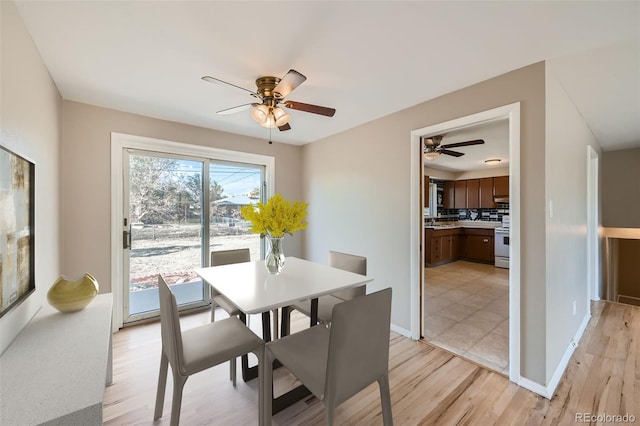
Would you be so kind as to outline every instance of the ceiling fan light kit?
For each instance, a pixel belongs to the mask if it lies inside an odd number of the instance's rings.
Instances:
[[[285,97],[306,80],[305,76],[292,69],[281,79],[271,76],[264,76],[256,79],[257,90],[255,92],[210,76],[203,76],[202,80],[212,83],[222,83],[249,92],[251,96],[259,99],[262,103],[253,103],[225,109],[216,113],[223,115],[230,114],[252,108],[251,115],[254,120],[263,127],[272,129],[278,127],[281,132],[292,129],[289,123],[291,116],[278,105],[281,104],[290,109],[332,117],[336,109],[293,101],[285,101]]]
[[[424,153],[424,158],[429,161],[437,159],[440,155],[439,153],[434,150],[429,150]]]
[[[253,119],[263,127],[268,128],[273,128],[282,126],[288,123],[291,117],[289,114],[279,107],[269,107],[263,104],[260,104],[252,110],[251,114]]]

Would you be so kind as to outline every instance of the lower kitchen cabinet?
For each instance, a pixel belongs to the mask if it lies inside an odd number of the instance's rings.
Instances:
[[[469,228],[454,228],[450,229],[425,229],[425,249],[424,251],[426,267],[432,267],[447,263],[461,259],[484,263],[494,263],[494,229]]]
[[[425,255],[425,263],[427,267],[434,266],[458,260],[460,255],[460,236],[464,230],[460,228],[452,228],[454,229],[438,230],[429,229],[425,230],[425,242],[426,246]]]
[[[465,232],[466,245],[464,254],[462,257],[467,260],[486,263],[495,263],[494,246],[494,229],[477,229],[467,228]]]

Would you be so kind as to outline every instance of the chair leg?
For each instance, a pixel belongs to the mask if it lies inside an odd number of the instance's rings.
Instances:
[[[162,417],[164,400],[166,387],[166,383],[168,368],[168,359],[163,351],[161,355],[160,367],[159,374],[157,392],[155,409],[154,414],[154,420],[158,420]]]
[[[273,333],[272,340],[276,341],[279,337],[278,330],[279,330],[279,326],[278,309],[274,309],[273,311],[272,309],[273,317]]]
[[[326,418],[326,422],[327,426],[333,426],[334,422],[335,412],[335,407],[331,404],[325,404],[325,409],[326,415],[325,413]]]
[[[173,385],[173,390],[172,407],[170,425],[173,426],[177,426],[179,425],[181,405],[183,389],[185,384],[188,377],[179,376],[176,372],[173,375],[174,382]]]
[[[393,426],[392,407],[390,395],[389,383],[388,374],[379,378],[378,381],[380,389],[381,401],[383,418],[383,422],[384,426]]]
[[[215,322],[215,312],[217,305],[216,303],[212,298],[211,303],[211,321],[212,323]]]
[[[261,389],[261,394],[264,426],[270,426],[272,421],[273,391],[273,366],[274,356],[265,346],[264,351],[263,361],[264,367],[260,370],[259,366],[259,376],[262,370],[263,373],[263,377]]]
[[[265,403],[264,399],[265,395],[264,391],[265,381],[265,354],[264,345],[262,345],[253,352],[258,359],[258,375],[259,383],[258,387],[259,391],[259,426],[265,425],[266,420]]]

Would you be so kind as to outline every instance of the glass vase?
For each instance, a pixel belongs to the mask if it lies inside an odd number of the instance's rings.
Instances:
[[[282,245],[284,237],[267,237],[267,254],[265,260],[265,265],[268,272],[272,274],[278,274],[281,272],[285,262],[285,257]]]

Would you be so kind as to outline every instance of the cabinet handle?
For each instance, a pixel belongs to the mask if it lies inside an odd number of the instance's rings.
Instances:
[[[484,243],[488,243],[489,241],[489,239],[484,239]]]

